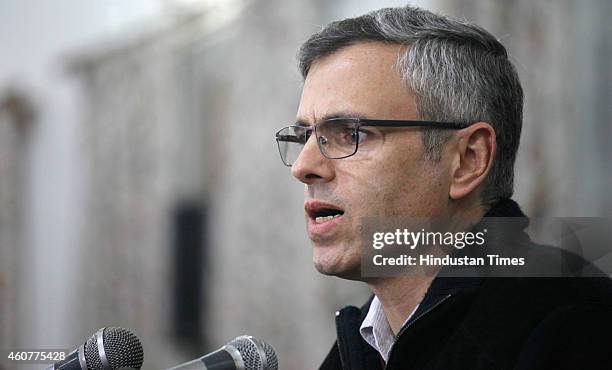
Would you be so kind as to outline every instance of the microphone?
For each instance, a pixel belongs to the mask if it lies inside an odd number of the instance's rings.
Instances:
[[[143,351],[141,343],[137,336],[127,329],[119,327],[106,327],[100,329],[94,334],[84,343],[71,352],[65,359],[50,366],[45,370],[102,370],[131,369],[140,369],[143,362]]]
[[[270,345],[263,341],[251,336],[244,335],[234,339],[219,349],[202,357],[171,368],[166,370],[278,370],[278,363],[276,355],[273,349]]]

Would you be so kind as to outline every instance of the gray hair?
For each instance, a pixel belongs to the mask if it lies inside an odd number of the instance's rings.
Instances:
[[[344,47],[364,42],[382,42],[408,46],[398,57],[397,66],[405,84],[415,97],[419,118],[426,120],[467,123],[482,121],[490,124],[496,132],[497,144],[496,158],[486,181],[482,196],[483,204],[490,204],[498,199],[510,197],[513,193],[514,164],[519,143],[522,123],[523,93],[516,70],[510,61],[503,45],[493,36],[479,26],[412,7],[382,9],[357,17],[333,22],[309,38],[301,47],[298,53],[299,68],[305,80],[312,64],[318,59],[331,54]],[[422,138],[428,159],[439,161],[443,145],[450,136],[450,131],[428,128],[422,128]]]

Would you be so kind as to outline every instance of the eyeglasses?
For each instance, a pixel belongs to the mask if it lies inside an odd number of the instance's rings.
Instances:
[[[386,127],[433,127],[443,129],[462,129],[469,126],[468,124],[448,122],[401,120],[386,120],[351,118],[332,118],[319,123],[313,126],[299,125],[290,125],[279,130],[276,134],[276,139],[281,159],[286,166],[292,166],[298,158],[303,148],[314,130],[317,144],[323,156],[329,159],[340,159],[349,157],[357,153],[360,143],[363,143],[367,134],[360,128],[365,126]]]

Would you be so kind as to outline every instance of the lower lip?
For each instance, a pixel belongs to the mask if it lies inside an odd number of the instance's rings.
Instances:
[[[322,236],[331,233],[337,227],[339,222],[343,220],[344,216],[345,215],[341,215],[330,220],[322,223],[316,223],[313,218],[308,217],[308,223],[307,228],[310,236]]]

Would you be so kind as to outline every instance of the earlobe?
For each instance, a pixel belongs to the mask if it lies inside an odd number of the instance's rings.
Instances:
[[[451,176],[451,182],[449,192],[449,198],[456,200],[461,199],[473,193],[485,180],[490,170],[495,156],[496,146],[495,130],[488,123],[482,122],[477,122],[459,132],[457,150],[454,161]]]

